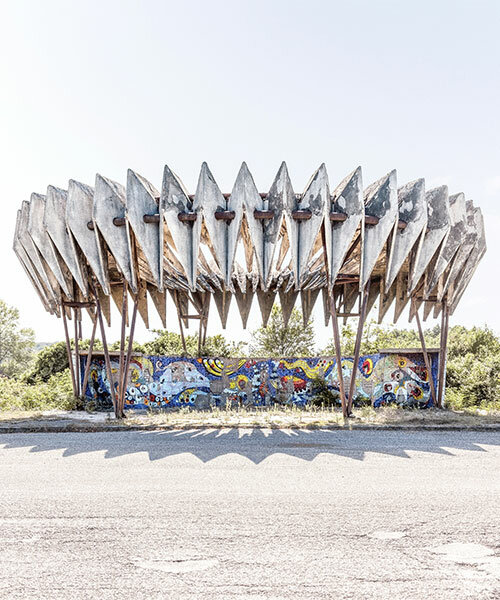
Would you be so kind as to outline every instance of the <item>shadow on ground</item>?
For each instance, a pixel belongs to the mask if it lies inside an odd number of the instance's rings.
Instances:
[[[286,454],[309,462],[321,454],[330,454],[362,461],[369,452],[409,459],[412,452],[424,452],[452,456],[458,451],[488,452],[483,446],[500,446],[500,433],[480,431],[368,431],[257,429],[206,429],[173,431],[70,433],[39,433],[5,434],[0,437],[0,449],[29,448],[31,452],[43,452],[62,449],[64,457],[93,452],[104,452],[104,457],[109,459],[132,454],[146,453],[151,461],[182,454],[192,454],[205,463],[221,456],[233,454],[244,456],[256,465],[272,454]]]

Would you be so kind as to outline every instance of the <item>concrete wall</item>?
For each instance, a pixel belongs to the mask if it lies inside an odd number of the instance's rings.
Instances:
[[[128,375],[126,408],[169,407],[188,406],[202,408],[231,405],[266,406],[277,403],[304,406],[314,395],[314,380],[322,377],[332,391],[338,391],[338,379],[335,359],[331,357],[272,359],[194,358],[134,355],[132,359]],[[366,402],[371,402],[375,407],[392,403],[407,406],[427,407],[431,405],[429,377],[437,378],[438,352],[431,353],[432,365],[432,374],[428,374],[421,353],[403,351],[399,354],[381,352],[361,357],[357,365],[356,384],[356,395]],[[102,409],[111,407],[110,392],[103,356],[98,354],[93,357],[86,394],[87,399]],[[347,387],[353,366],[353,358],[343,358],[342,367]],[[118,357],[112,357],[112,370],[118,373]],[[82,359],[82,373],[86,360],[85,355]]]

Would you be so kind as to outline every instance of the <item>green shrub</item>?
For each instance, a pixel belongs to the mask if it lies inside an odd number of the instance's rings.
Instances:
[[[40,381],[31,385],[21,380],[3,377],[0,377],[0,410],[47,410],[52,409],[71,410],[76,408],[76,402],[73,395],[70,372],[68,368],[64,371],[52,376],[45,382]]]
[[[309,403],[315,406],[331,407],[340,405],[340,395],[337,391],[330,389],[326,381],[321,377],[317,377],[312,380],[312,390],[313,396]]]

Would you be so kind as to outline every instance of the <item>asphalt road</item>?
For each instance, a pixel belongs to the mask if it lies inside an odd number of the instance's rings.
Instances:
[[[348,599],[499,599],[500,595],[500,433],[490,432],[383,432],[209,430],[192,432],[162,432],[18,434],[0,435],[0,598],[18,599],[159,598],[192,599]]]

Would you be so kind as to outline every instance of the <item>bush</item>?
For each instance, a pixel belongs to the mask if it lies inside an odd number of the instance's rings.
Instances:
[[[46,382],[54,375],[62,372],[69,368],[69,364],[65,342],[61,341],[45,347],[36,355],[35,362],[33,368],[28,372],[24,378],[27,383],[32,384],[38,381]]]
[[[340,395],[337,391],[330,388],[325,380],[321,377],[317,377],[312,380],[312,390],[313,396],[310,402],[313,406],[329,407],[341,405]]]
[[[0,376],[0,410],[46,410],[50,409],[71,410],[76,409],[76,402],[73,395],[70,372],[67,368],[65,371],[52,376],[45,382],[40,381],[34,385],[30,385],[20,380],[3,377]]]

